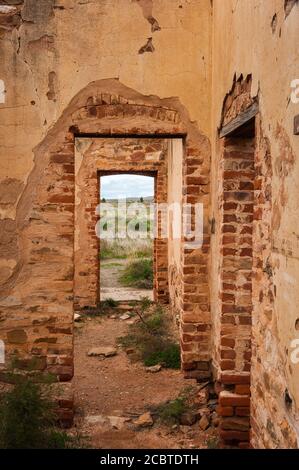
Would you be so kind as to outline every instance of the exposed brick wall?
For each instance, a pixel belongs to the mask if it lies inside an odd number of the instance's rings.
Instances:
[[[241,447],[248,447],[250,438],[250,385],[252,314],[253,307],[252,298],[253,243],[254,194],[256,173],[255,162],[255,153],[256,145],[254,124],[249,133],[237,136],[232,136],[222,139],[220,166],[221,179],[219,188],[220,240],[219,282],[219,317],[215,325],[218,341],[215,351],[214,363],[216,367],[217,387],[219,394],[220,435],[225,444],[237,444]],[[222,117],[222,125],[226,125],[234,119],[250,105],[254,102],[250,95],[251,77],[244,79],[235,80],[231,91],[225,98]]]
[[[209,251],[210,241],[210,228],[208,218],[208,208],[210,196],[210,182],[209,178],[210,168],[210,162],[205,156],[204,147],[200,148],[190,145],[186,145],[186,155],[183,167],[183,203],[190,204],[202,203],[204,207],[203,244],[201,248],[190,249],[184,243],[182,256],[183,262],[182,268],[183,278],[181,327],[182,333],[182,356],[186,377],[195,378],[202,380],[210,377],[211,346],[210,335],[211,329],[210,306],[208,279],[209,272],[207,255]],[[192,222],[192,230],[195,227]]]
[[[220,436],[225,444],[238,444],[240,448],[248,447],[249,443],[256,448],[297,447],[297,440],[292,423],[291,406],[286,403],[286,375],[277,349],[274,299],[275,291],[273,276],[275,265],[273,257],[272,181],[273,167],[269,140],[263,134],[261,117],[258,113],[255,119],[255,137],[246,135],[222,139],[222,157],[220,162],[222,178],[220,189],[219,212],[221,216],[221,260],[219,264],[219,312],[220,317],[215,325],[216,332],[219,336],[219,342],[214,359],[218,381],[216,387],[219,393]],[[242,75],[239,80],[235,80],[232,89],[225,99],[222,116],[222,125],[228,124],[255,101],[250,94],[251,76],[244,80]]]
[[[223,164],[223,199],[221,203],[222,216],[223,220],[221,229],[222,235],[222,244],[221,251],[222,261],[220,294],[221,304],[221,325],[219,350],[220,362],[220,379],[224,389],[220,394],[221,436],[224,440],[229,442],[237,439],[241,441],[249,441],[250,368],[251,354],[252,293],[252,243],[253,221],[254,183],[255,174],[254,161],[254,139],[238,138],[227,138],[224,143]],[[229,406],[231,411],[222,411]],[[239,407],[247,409],[240,411]]]

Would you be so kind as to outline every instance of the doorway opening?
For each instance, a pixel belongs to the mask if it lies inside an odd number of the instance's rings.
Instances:
[[[154,298],[153,293],[154,268],[153,251],[154,247],[155,215],[154,207],[155,197],[155,175],[121,173],[109,174],[102,172],[99,177],[100,183],[100,202],[99,206],[100,218],[100,241],[99,248],[100,270],[100,298],[102,302],[117,301],[139,301],[147,297],[151,302]]]

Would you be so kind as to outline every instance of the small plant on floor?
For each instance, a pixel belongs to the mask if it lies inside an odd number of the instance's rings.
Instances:
[[[179,423],[182,414],[186,412],[186,408],[184,399],[182,398],[178,398],[174,400],[164,404],[159,407],[157,411],[159,419],[164,423],[167,424],[175,424]]]
[[[46,394],[38,384],[31,382],[33,381],[24,377],[18,381],[12,390],[3,394],[0,399],[0,447],[4,449],[27,449],[48,448],[55,449],[72,447],[73,440],[66,433],[59,430],[55,427],[55,418],[54,405]]]
[[[165,324],[165,316],[162,307],[158,304],[154,305],[154,309],[149,312],[149,308],[154,304],[147,298],[144,298],[141,303],[140,307],[140,311],[136,310],[136,312],[139,316],[142,321],[141,328],[147,330],[153,334],[164,334]]]
[[[206,442],[206,445],[208,449],[218,449],[220,444],[219,442],[219,438],[215,436],[211,436],[213,437],[209,437]]]
[[[160,405],[154,411],[158,416],[161,421],[166,424],[178,424],[183,414],[190,411],[194,411],[194,397],[197,391],[192,387],[186,387],[180,394],[176,399],[170,401]]]
[[[130,262],[126,267],[120,278],[121,283],[126,286],[133,287],[148,289],[152,289],[153,285],[153,264],[152,260],[147,259],[143,258]]]
[[[180,369],[181,362],[180,357],[180,349],[179,345],[173,342],[166,340],[160,342],[160,344],[154,352],[151,347],[144,348],[142,356],[145,366],[153,366],[159,364],[163,365],[166,368],[176,369]]]
[[[118,304],[114,299],[110,298],[109,298],[100,303],[96,306],[98,307],[92,307],[84,309],[84,314],[89,316],[92,317],[99,317],[107,315],[111,310],[112,309],[116,308]]]
[[[140,301],[140,306],[141,312],[145,313],[150,307],[153,303],[149,298],[150,297],[142,297]]]

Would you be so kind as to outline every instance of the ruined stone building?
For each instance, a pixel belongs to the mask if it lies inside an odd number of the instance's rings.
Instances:
[[[5,346],[6,362],[0,369],[1,379],[5,381],[9,357],[17,354],[19,368],[53,373],[60,382],[71,381],[73,373],[73,309],[96,305],[98,298],[96,220],[95,208],[98,202],[98,172],[120,171],[155,175],[157,202],[203,203],[204,235],[200,248],[186,244],[184,240],[155,239],[155,300],[168,303],[180,320],[182,367],[186,378],[213,379],[219,397],[220,435],[223,441],[258,448],[297,448],[299,440],[299,109],[299,1],[290,0],[0,0],[0,338]],[[125,139],[133,144],[137,141],[144,150],[125,159],[115,156],[114,147]],[[148,139],[155,144],[159,157],[147,151]],[[79,190],[82,204],[75,204]]]

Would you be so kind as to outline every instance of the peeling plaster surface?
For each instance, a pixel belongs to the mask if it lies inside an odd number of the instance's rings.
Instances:
[[[244,1],[226,0],[214,0],[213,52],[212,135],[217,135],[217,128],[220,124],[223,99],[231,88],[234,77],[252,75],[251,95],[259,97],[262,131],[270,146],[272,169],[271,185],[273,204],[271,234],[263,233],[263,226],[257,229],[265,243],[254,247],[261,256],[270,250],[270,262],[273,273],[272,285],[273,291],[269,293],[269,310],[260,311],[260,298],[256,302],[253,315],[253,329],[259,342],[253,346],[252,386],[255,419],[259,424],[259,441],[255,438],[253,445],[261,447],[294,446],[299,435],[299,366],[291,363],[291,341],[299,338],[296,326],[299,307],[299,236],[298,231],[299,205],[298,192],[299,170],[299,141],[293,132],[294,117],[298,112],[298,106],[291,102],[291,83],[298,74],[298,42],[295,38],[298,33],[298,7],[291,1],[293,8],[285,21],[284,0],[263,1],[259,0]],[[216,139],[212,139],[212,178],[214,183],[212,188],[213,212],[218,227],[219,156],[221,152],[221,143]],[[217,326],[218,298],[218,285],[216,280],[212,285],[212,322]],[[212,259],[212,279],[218,280],[217,261],[214,255]],[[286,389],[292,398],[292,407],[286,411],[284,399]],[[220,235],[218,229],[211,248],[211,253],[217,252]],[[212,336],[217,350],[217,327]],[[268,338],[267,344],[260,342],[260,338]],[[271,384],[271,390],[267,390],[268,376]],[[265,244],[269,237],[270,247]],[[259,280],[260,286],[265,281]]]
[[[85,1],[79,0],[36,1],[27,0],[22,4],[15,5],[21,12],[22,22],[13,28],[11,23],[2,31],[0,22],[0,54],[4,59],[0,66],[0,76],[5,82],[7,90],[5,108],[0,103],[0,138],[6,158],[0,158],[0,175],[11,176],[25,181],[32,168],[33,162],[32,150],[42,139],[76,93],[92,81],[107,78],[117,78],[128,86],[147,95],[155,94],[161,97],[178,96],[190,112],[192,118],[207,135],[209,128],[209,120],[206,115],[209,108],[210,58],[211,9],[209,0],[154,0],[148,14],[158,20],[161,30],[153,32],[138,3],[130,0],[118,0]],[[47,98],[53,96],[49,84],[49,73],[56,73],[55,100]],[[152,37],[154,52],[139,54],[139,50],[146,45],[149,37]]]

